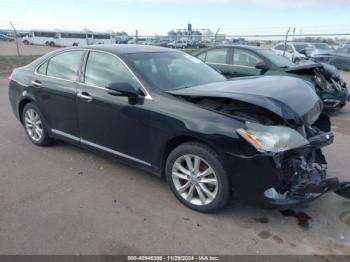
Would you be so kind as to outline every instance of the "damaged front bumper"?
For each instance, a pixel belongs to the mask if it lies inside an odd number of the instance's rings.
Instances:
[[[309,202],[317,198],[323,194],[330,192],[334,192],[340,196],[350,199],[350,182],[340,182],[337,177],[328,178],[324,178],[319,174],[313,172],[308,174],[307,178],[300,179],[297,183],[292,186],[289,191],[287,191],[283,194],[277,192],[275,188],[271,188],[265,191],[264,195],[268,203],[275,206],[292,206],[304,203]]]
[[[347,90],[346,84],[342,79],[336,80],[332,78],[331,78],[330,82],[331,90],[323,89],[319,91],[319,95],[324,104],[324,110],[333,111],[339,109],[340,109],[346,105],[350,98],[348,88]]]
[[[327,94],[329,93],[325,93],[321,95],[321,98],[324,104],[324,110],[329,111],[340,109],[345,106],[348,101],[349,103],[350,97],[350,95],[347,89],[345,89],[335,95],[334,93]]]
[[[309,145],[291,150],[285,153],[282,160],[279,156],[275,159],[276,165],[280,167],[279,172],[279,184],[266,190],[264,196],[269,204],[280,206],[295,205],[311,201],[328,192],[333,192],[343,197],[350,199],[350,182],[341,182],[335,177],[329,177],[327,170],[326,161],[320,149],[321,148],[332,143],[334,139],[333,133],[318,132],[318,134],[309,138]]]
[[[308,139],[310,144],[304,146],[283,152],[275,153],[262,153],[250,157],[244,156],[234,156],[240,158],[239,172],[244,172],[243,169],[251,174],[239,177],[241,178],[236,188],[233,181],[233,192],[242,196],[246,199],[256,202],[262,202],[274,206],[284,207],[289,206],[296,206],[311,201],[328,192],[333,192],[345,198],[350,199],[350,182],[340,182],[337,178],[328,176],[326,161],[320,149],[332,143],[334,139],[333,133],[319,131]],[[260,169],[254,168],[261,165]]]

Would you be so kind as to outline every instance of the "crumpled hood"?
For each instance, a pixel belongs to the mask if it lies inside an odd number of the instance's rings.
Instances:
[[[318,69],[322,71],[324,75],[330,78],[333,77],[333,78],[340,79],[340,75],[338,70],[335,66],[325,63],[316,63],[309,61],[310,62],[305,62],[304,64],[284,69],[285,72],[297,74],[298,73],[307,70]]]
[[[310,62],[311,63],[307,63],[300,65],[295,66],[288,68],[285,69],[285,72],[294,73],[307,69],[323,68],[322,67],[324,66],[320,63],[316,63]]]
[[[310,85],[306,81],[295,78],[283,76],[265,76],[261,77],[237,78],[236,79],[196,86],[167,92],[174,95],[196,97],[209,97],[228,98],[256,105],[268,110],[278,115],[287,120],[293,120],[298,124],[304,124],[311,125],[318,117],[322,109],[322,103]]]

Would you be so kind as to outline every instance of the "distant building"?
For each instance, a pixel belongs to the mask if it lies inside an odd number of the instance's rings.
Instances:
[[[202,33],[197,29],[192,29],[192,25],[190,24],[189,23],[187,29],[180,29],[172,30],[168,32],[168,38],[171,40],[186,40],[201,41],[202,39]]]
[[[177,37],[177,33],[173,30],[172,30],[168,32],[168,38],[171,40],[175,40]]]
[[[200,31],[196,30],[192,32],[192,40],[197,41],[201,41],[202,39],[202,33]]]
[[[202,41],[206,41],[210,42],[214,39],[214,35],[216,35],[209,29],[205,30],[204,29],[202,36]]]

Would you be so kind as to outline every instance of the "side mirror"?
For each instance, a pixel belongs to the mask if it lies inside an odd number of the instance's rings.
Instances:
[[[270,68],[270,67],[266,62],[262,61],[260,62],[258,62],[255,66],[256,69],[265,70],[269,70]]]
[[[111,95],[118,96],[125,96],[131,98],[137,98],[139,95],[139,90],[134,88],[130,83],[125,82],[121,82],[119,83],[112,83],[106,88],[108,89],[107,93]]]

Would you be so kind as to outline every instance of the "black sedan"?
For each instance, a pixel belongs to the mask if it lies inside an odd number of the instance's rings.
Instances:
[[[346,70],[350,70],[350,45],[346,45],[343,47],[341,47],[336,50],[330,60],[329,63],[335,66],[339,69]]]
[[[290,76],[299,78],[309,82],[314,87],[316,92],[324,103],[324,109],[328,111],[332,111],[340,109],[345,106],[350,97],[348,91],[346,84],[341,78],[336,68],[328,64],[311,63],[300,65],[296,65],[284,57],[276,54],[271,50],[259,47],[243,46],[232,45],[234,46],[220,46],[202,50],[193,55],[197,57],[219,71],[224,75],[229,78],[249,76],[268,75]]]
[[[336,178],[327,178],[325,159],[319,149],[333,142],[333,134],[327,130],[327,118],[318,121],[322,108],[322,103],[307,83],[300,79],[285,77],[258,77],[242,80],[228,80],[201,61],[180,51],[158,47],[131,45],[112,46],[95,46],[60,49],[46,55],[26,66],[16,69],[11,76],[9,96],[13,112],[23,125],[30,140],[36,145],[45,146],[58,139],[83,147],[112,155],[165,178],[178,199],[189,208],[204,212],[214,212],[226,206],[233,196],[243,199],[269,203],[280,206],[300,203],[314,199],[326,192],[332,191],[349,198],[348,184],[339,182]]]

